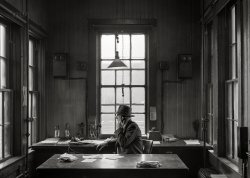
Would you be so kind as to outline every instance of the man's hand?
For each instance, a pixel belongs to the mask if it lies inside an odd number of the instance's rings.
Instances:
[[[119,129],[117,128],[122,128],[121,116],[116,116],[117,121],[116,124],[116,128]]]

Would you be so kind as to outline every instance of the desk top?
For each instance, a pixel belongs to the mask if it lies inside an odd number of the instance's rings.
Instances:
[[[173,142],[160,142],[160,144],[153,144],[153,147],[157,148],[158,147],[178,147],[176,148],[183,147],[199,147],[199,148],[203,147],[203,143],[204,142],[200,141],[200,144],[188,145],[182,140],[181,139]],[[49,143],[39,142],[35,144],[32,145],[32,149],[37,150],[35,149],[50,148],[62,148],[67,147],[69,146],[69,142],[67,141],[57,141],[59,142]],[[92,148],[96,147],[96,144],[94,143],[86,143],[84,144],[70,144],[70,148],[71,147],[81,147]],[[207,145],[208,148],[212,146],[208,145]]]
[[[152,169],[152,168],[138,168],[136,167],[136,163],[142,161],[159,161],[162,166],[158,168],[154,168],[153,169],[157,169],[180,170],[184,170],[188,171],[188,168],[176,154],[124,154],[122,158],[114,159],[116,160],[109,159],[109,157],[113,155],[111,154],[98,154],[103,158],[96,159],[95,161],[91,162],[81,162],[84,160],[82,156],[85,155],[91,155],[89,154],[74,154],[78,159],[72,162],[62,162],[58,159],[60,155],[61,154],[55,154],[45,162],[38,167],[37,169],[38,171],[58,169],[61,170],[70,169],[71,171],[74,170],[84,169],[89,171],[93,170],[104,169],[126,170],[135,169]]]

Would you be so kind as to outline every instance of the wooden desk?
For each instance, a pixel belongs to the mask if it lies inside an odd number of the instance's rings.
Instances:
[[[122,155],[125,157],[115,160],[111,160],[104,158],[98,159],[91,163],[86,163],[80,162],[83,160],[82,155],[84,154],[75,154],[78,158],[76,161],[68,163],[62,162],[57,158],[61,155],[58,154],[54,155],[36,169],[39,177],[54,177],[66,178],[75,177],[110,177],[108,178],[114,177],[118,178],[123,177],[141,177],[146,178],[152,177],[157,178],[161,177],[170,178],[186,178],[188,175],[188,168],[181,160],[177,155],[173,154],[132,154]],[[136,163],[141,161],[158,161],[163,165],[159,168],[137,168]],[[101,156],[105,157],[105,153]]]
[[[197,177],[198,171],[199,169],[203,167],[203,145],[202,141],[201,144],[197,145],[186,145],[184,141],[182,140],[178,140],[174,142],[164,142],[160,144],[155,144],[153,145],[152,154],[177,154],[186,165],[188,166],[189,170],[189,178]],[[96,145],[92,144],[72,145],[70,145],[70,148],[68,143],[64,144],[52,143],[53,144],[38,143],[33,145],[32,144],[32,149],[35,150],[35,155],[34,166],[36,167],[51,157],[52,155],[56,154],[60,154],[70,151],[68,152],[72,153],[94,154],[98,153],[96,149]],[[112,153],[116,150],[112,147],[108,147],[101,153]],[[211,146],[207,145],[207,149],[211,149]]]

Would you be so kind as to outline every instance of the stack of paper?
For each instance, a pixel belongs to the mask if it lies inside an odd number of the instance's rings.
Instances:
[[[60,155],[58,159],[59,159],[64,162],[71,162],[77,160],[77,157],[71,154],[63,153],[65,154]]]
[[[82,158],[85,159],[102,159],[103,158],[102,155],[98,154],[94,154],[96,155],[83,155]]]
[[[210,174],[211,178],[227,178],[227,176],[223,174],[211,174],[211,176]]]
[[[115,160],[125,157],[117,154],[107,154],[103,156],[105,157],[103,158],[111,160]]]
[[[44,140],[39,143],[46,143],[44,144],[48,143],[46,144],[53,143],[57,143],[59,140],[59,138],[48,138]]]
[[[81,142],[79,143],[88,144],[99,144],[104,142],[104,140],[83,140],[78,142]]]
[[[188,145],[199,145],[200,144],[199,140],[184,140],[184,142]]]

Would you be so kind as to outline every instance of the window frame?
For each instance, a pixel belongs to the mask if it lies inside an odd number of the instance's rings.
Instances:
[[[28,115],[29,133],[28,146],[31,147],[31,145],[37,142],[38,141],[39,121],[40,100],[39,97],[39,85],[38,87],[39,81],[38,77],[39,73],[39,58],[38,54],[39,46],[38,48],[39,42],[39,40],[34,37],[30,35],[29,36],[29,51],[30,49],[30,42],[33,43],[33,65],[30,65],[30,55],[28,55],[28,72],[29,70],[28,80],[29,84],[27,85],[29,86],[28,91]],[[33,108],[34,110],[33,103],[33,98],[36,97],[36,116],[34,116],[34,115]],[[32,89],[30,86],[30,72],[32,69],[32,80]]]
[[[2,115],[0,119],[2,119],[2,124],[0,125],[2,128],[2,134],[1,132],[2,138],[2,145],[0,145],[2,154],[0,159],[0,163],[8,159],[13,156],[14,153],[13,148],[13,141],[14,139],[13,134],[14,128],[13,130],[14,125],[13,112],[13,94],[11,72],[12,74],[11,59],[11,53],[13,52],[11,49],[11,44],[9,43],[12,39],[12,33],[11,24],[4,20],[5,19],[0,19],[0,25],[5,26],[6,32],[6,42],[5,40],[6,45],[5,50],[6,56],[0,56],[1,60],[3,59],[6,63],[6,67],[5,72],[6,72],[6,76],[5,81],[6,79],[6,84],[3,88],[1,82],[2,77],[0,75],[0,92],[2,93],[2,97],[1,105]],[[8,124],[5,124],[5,103],[4,105],[5,100],[4,97],[6,93],[10,93],[10,105],[8,110],[10,119]],[[6,144],[4,136],[4,130],[5,125],[10,127],[9,146],[9,155],[5,156],[5,146]],[[0,61],[0,65],[1,67],[1,63]]]
[[[240,90],[238,79],[239,81],[239,72],[238,68],[239,62],[237,52],[238,54],[237,47],[238,43],[237,34],[237,3],[234,3],[227,8],[227,20],[229,29],[228,34],[228,59],[225,82],[225,121],[226,129],[225,127],[226,137],[226,147],[225,154],[227,158],[228,159],[235,163],[238,163],[237,150],[237,128],[239,125],[239,109],[238,104],[240,101],[239,88]],[[234,8],[234,22],[233,24],[232,17],[232,10]],[[231,124],[231,128],[226,127]],[[235,104],[237,104],[237,109],[235,108]],[[235,103],[235,100],[237,100],[237,103]],[[233,36],[234,36],[234,41],[233,39],[232,35]],[[235,91],[235,87],[236,89],[236,94]],[[234,57],[233,55],[234,52]],[[231,90],[230,92],[228,91]],[[236,125],[236,130],[235,128]],[[234,30],[234,34],[233,33]]]
[[[145,109],[145,113],[139,113],[140,114],[144,114],[145,116],[145,126],[144,124],[145,130],[141,132],[143,133],[141,134],[145,135],[147,131],[148,118],[147,120],[148,114],[148,92],[148,82],[149,78],[148,75],[149,69],[148,71],[149,53],[149,48],[148,50],[149,42],[149,31],[145,29],[136,28],[130,29],[125,28],[117,30],[114,29],[110,30],[104,29],[106,30],[98,30],[96,34],[97,34],[97,42],[98,40],[97,47],[97,66],[98,68],[97,73],[98,79],[97,81],[98,85],[97,89],[98,97],[97,101],[98,105],[97,110],[97,119],[98,123],[101,123],[101,113],[102,115],[101,108],[101,59],[102,61],[101,57],[101,35],[104,34],[114,34],[114,36],[117,32],[120,34],[129,34],[130,36],[130,57],[131,55],[131,34],[144,34],[145,36],[145,59],[134,59],[137,60],[141,60],[145,61],[145,69],[134,69],[137,70],[141,70],[145,71],[145,84],[143,85],[132,85],[130,81],[130,85],[124,85],[124,87],[128,87],[130,91],[130,105],[132,104],[131,101],[132,92],[131,91],[131,87],[144,87],[145,91],[145,104],[144,102]],[[115,134],[102,134],[100,133],[99,137],[103,138],[110,137],[108,136],[113,136]],[[119,88],[123,86],[121,85],[107,85],[104,87],[110,87]],[[131,67],[128,69],[121,69],[124,70],[130,71],[130,79],[131,81],[131,73],[132,69]],[[132,58],[128,58],[130,59],[124,59],[130,61],[130,66]],[[112,61],[112,59],[106,59],[108,60],[103,59],[106,61]],[[137,114],[138,113],[133,113],[133,114]],[[114,109],[117,109],[117,105],[116,108]],[[111,69],[106,69],[109,70]],[[116,71],[115,74],[116,76]],[[116,89],[115,92],[116,94]]]

